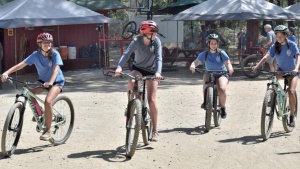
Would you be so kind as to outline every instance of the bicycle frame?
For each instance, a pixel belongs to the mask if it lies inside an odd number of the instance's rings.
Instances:
[[[283,116],[286,115],[288,115],[284,113],[284,112],[286,105],[284,104],[287,98],[287,94],[288,95],[285,91],[286,91],[286,78],[284,78],[284,88],[282,88],[282,87],[278,81],[276,77],[276,75],[272,75],[272,77],[271,82],[267,84],[267,90],[271,89],[270,88],[274,90],[275,93],[276,91],[276,101],[275,105],[276,105],[278,106],[278,110],[275,106],[275,110],[278,117],[278,118]],[[280,99],[280,95],[282,95],[282,102]]]
[[[30,84],[24,83],[24,85],[22,88],[21,94],[17,94],[15,99],[15,103],[20,102],[23,104],[23,108],[22,113],[24,113],[26,108],[26,106],[27,100],[29,104],[34,117],[35,117],[37,123],[37,127],[41,130],[44,130],[46,127],[44,121],[44,111],[42,114],[41,118],[38,117],[37,112],[32,102],[31,97],[35,98],[37,101],[43,105],[44,105],[45,102],[33,93],[28,89],[27,85],[38,85],[36,84]],[[63,121],[61,122],[54,122],[51,124],[51,128],[52,127],[59,125],[63,123]],[[52,110],[59,114],[61,114],[56,109],[52,108]],[[19,97],[23,97],[24,99],[23,101],[19,99],[21,98]],[[24,82],[19,82],[22,83]],[[41,120],[42,118],[42,122]]]

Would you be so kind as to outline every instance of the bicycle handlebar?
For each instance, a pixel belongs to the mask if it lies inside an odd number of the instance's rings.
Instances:
[[[137,76],[134,76],[128,73],[125,73],[121,72],[119,73],[123,76],[126,76],[131,78],[135,80],[141,81],[148,80],[155,80],[156,79],[155,76],[145,76],[141,77]],[[109,71],[108,71],[107,75],[110,73],[114,73],[116,72],[111,70]],[[162,80],[164,80],[163,76],[161,79]]]
[[[33,83],[25,81],[23,82],[24,81],[20,81],[11,77],[8,77],[7,79],[12,85],[14,80],[14,82],[17,82],[24,85],[24,86],[33,85],[37,87],[43,87],[44,89],[44,85],[40,83],[39,84],[35,83]],[[52,85],[48,86],[51,87],[52,87]]]
[[[261,70],[261,69],[257,71],[260,71],[262,73],[267,73],[275,75],[279,74],[283,74],[283,77],[287,77],[291,75],[292,75],[292,71],[271,71]],[[299,74],[300,73],[299,70],[297,74]]]
[[[205,69],[195,68],[195,71],[201,73],[204,71],[208,73],[214,73],[225,74],[230,73],[228,71],[220,70],[207,70]]]

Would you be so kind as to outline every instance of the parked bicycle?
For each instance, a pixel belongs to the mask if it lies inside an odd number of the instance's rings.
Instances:
[[[140,32],[135,21],[131,21],[127,23],[124,27],[122,33],[122,37],[125,39],[129,39],[133,37],[135,35],[139,34]],[[157,34],[164,38],[166,37],[162,34],[158,32],[157,33]]]
[[[288,83],[288,79],[287,79],[291,74],[291,72],[282,72],[280,71],[274,72],[260,71],[266,73],[272,73],[271,80],[272,81],[267,84],[267,90],[264,98],[261,117],[261,133],[263,140],[267,140],[270,137],[272,129],[274,116],[275,111],[278,119],[282,118],[282,122],[284,130],[287,132],[291,132],[295,128],[291,126],[290,125],[290,110],[289,101],[288,86],[287,88]],[[277,74],[285,74],[283,75],[284,81],[284,87],[281,86],[276,77]],[[298,105],[297,98],[297,94],[295,93],[296,100],[295,109],[294,119],[296,119],[297,115],[297,109]]]
[[[244,75],[250,78],[255,78],[259,76],[261,72],[258,71],[254,72],[252,71],[252,67],[253,67],[258,64],[261,59],[262,59],[265,54],[266,50],[267,49],[262,46],[260,46],[257,51],[256,54],[247,56],[243,61],[241,66],[242,72],[243,70]],[[264,64],[258,69],[264,70],[266,66]]]
[[[13,105],[10,109],[7,115],[3,129],[2,136],[1,146],[2,152],[5,156],[11,156],[15,151],[17,147],[21,134],[23,125],[24,117],[26,106],[27,100],[29,104],[34,117],[37,124],[36,129],[37,132],[40,132],[46,129],[45,122],[44,113],[38,102],[42,105],[44,105],[44,101],[30,91],[30,87],[44,87],[40,84],[27,82],[23,82],[12,78],[13,77],[8,77],[9,82],[14,86],[13,82],[17,82],[23,85],[21,93],[16,95],[15,101]],[[62,144],[66,142],[70,136],[74,125],[74,108],[72,103],[70,99],[66,96],[58,96],[53,103],[53,115],[51,128],[52,134],[51,132],[52,138],[49,140],[51,144],[56,145]],[[37,100],[35,101],[31,100],[31,96]]]
[[[221,122],[221,110],[220,112],[221,107],[219,101],[219,97],[217,87],[216,78],[214,77],[214,73],[215,74],[223,75],[228,74],[228,71],[213,70],[206,71],[208,70],[196,68],[195,71],[201,73],[204,71],[209,74],[209,78],[208,82],[204,83],[208,85],[205,89],[204,94],[204,109],[206,110],[205,119],[205,131],[208,132],[210,131],[211,127],[211,117],[213,116],[215,126],[217,127],[220,126]]]
[[[133,90],[128,90],[128,101],[127,108],[125,113],[126,119],[126,143],[125,147],[127,156],[131,158],[134,154],[138,143],[139,133],[141,129],[142,131],[143,143],[147,146],[152,138],[153,127],[153,123],[150,117],[150,112],[147,99],[146,86],[146,80],[155,80],[155,76],[143,76],[145,77],[132,76],[131,74],[127,73],[120,72],[121,76],[126,76],[134,80],[134,85]],[[107,73],[115,73],[115,71],[110,71]],[[143,82],[142,84],[139,84],[139,80]]]

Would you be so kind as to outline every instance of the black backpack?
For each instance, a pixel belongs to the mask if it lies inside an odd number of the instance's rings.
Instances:
[[[221,53],[223,51],[229,56],[227,52],[226,51],[221,49],[217,49],[217,51],[219,55],[222,62],[223,62],[223,59]],[[208,50],[204,51],[207,52],[205,54],[205,58],[204,62],[206,62],[208,55]]]

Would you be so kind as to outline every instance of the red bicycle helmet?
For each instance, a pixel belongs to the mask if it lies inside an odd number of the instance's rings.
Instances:
[[[40,33],[37,37],[37,43],[39,43],[43,41],[49,41],[53,42],[53,36],[51,34],[47,33]]]
[[[152,34],[156,32],[158,32],[159,29],[157,23],[151,20],[144,20],[146,21],[142,21],[140,24],[140,32],[143,34]]]

